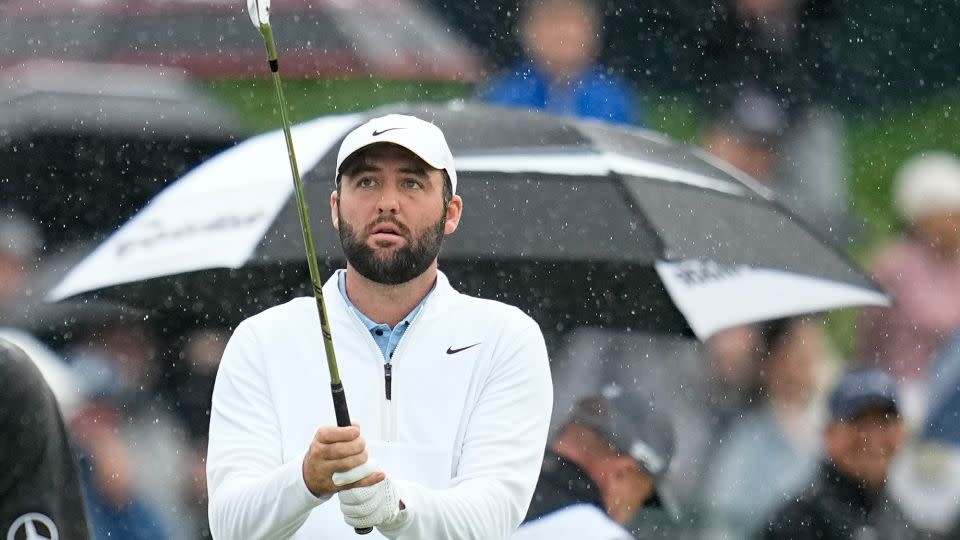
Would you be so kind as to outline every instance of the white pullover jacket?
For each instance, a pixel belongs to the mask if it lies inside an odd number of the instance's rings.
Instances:
[[[439,271],[436,286],[395,350],[388,379],[383,356],[366,327],[343,301],[334,275],[323,289],[341,377],[352,420],[359,423],[370,456],[396,485],[406,508],[398,528],[375,532],[365,538],[488,540],[508,538],[525,516],[539,474],[552,406],[552,387],[543,336],[535,322],[513,306],[458,294]],[[336,496],[323,500],[309,493],[302,476],[302,460],[318,427],[336,425],[321,331],[314,298],[306,296],[265,311],[240,323],[227,345],[217,377],[212,404],[207,463],[210,527],[215,539],[224,540],[356,538],[354,531],[344,522]]]

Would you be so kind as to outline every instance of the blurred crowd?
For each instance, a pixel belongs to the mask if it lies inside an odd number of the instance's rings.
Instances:
[[[830,515],[817,505],[836,499],[849,515],[836,515],[816,538],[960,538],[960,157],[932,148],[901,164],[891,203],[901,217],[902,232],[874,251],[867,268],[894,299],[892,307],[863,309],[856,317],[853,354],[843,356],[828,335],[822,313],[726,329],[703,343],[676,337],[581,327],[556,338],[551,354],[555,386],[553,451],[592,476],[597,455],[572,455],[562,442],[578,429],[590,432],[612,447],[630,446],[592,416],[584,398],[634,396],[617,411],[634,425],[656,413],[660,436],[635,425],[631,437],[653,445],[667,463],[647,480],[654,487],[642,492],[643,478],[626,492],[648,494],[624,506],[611,503],[616,488],[600,481],[601,510],[637,538],[803,538],[795,527],[809,515]],[[230,329],[187,324],[164,325],[136,312],[106,309],[90,320],[75,315],[42,345],[9,328],[4,335],[26,348],[62,358],[69,382],[60,390],[68,429],[75,444],[90,523],[97,539],[205,539],[205,441],[213,381]],[[787,208],[841,250],[857,244],[858,228],[847,201],[844,118],[803,90],[817,67],[806,61],[808,18],[826,16],[815,0],[714,0],[724,23],[706,34],[709,46],[722,49],[726,64],[717,65],[703,85],[711,89],[710,112],[697,141],[707,153],[747,173],[775,193]],[[524,57],[476,88],[476,100],[643,127],[652,113],[643,109],[642,91],[596,60],[603,37],[603,5],[586,0],[532,0],[516,21]],[[43,295],[32,283],[42,273],[42,237],[35,225],[15,211],[0,212],[0,325],[31,326],[16,315]],[[852,536],[859,526],[875,536]]]

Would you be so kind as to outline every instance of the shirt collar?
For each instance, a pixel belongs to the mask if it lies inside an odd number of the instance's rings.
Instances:
[[[357,314],[358,317],[368,330],[372,330],[378,327],[383,327],[390,328],[388,325],[376,322],[369,318],[352,303],[347,294],[345,285],[346,279],[346,270],[341,269],[337,271],[338,288],[341,295],[348,307]],[[414,307],[394,328],[409,326],[436,288],[436,282],[434,285],[417,306]]]

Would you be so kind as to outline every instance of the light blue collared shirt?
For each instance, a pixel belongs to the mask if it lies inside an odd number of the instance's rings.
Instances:
[[[338,270],[338,288],[344,300],[370,332],[372,336],[382,353],[386,363],[390,362],[394,352],[402,337],[433,291],[435,286],[430,291],[412,311],[392,329],[386,324],[376,323],[356,308],[347,295],[345,286],[346,276],[345,270]]]

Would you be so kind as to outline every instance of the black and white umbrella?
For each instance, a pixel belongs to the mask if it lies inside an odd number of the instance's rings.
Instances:
[[[847,258],[823,242],[773,200],[772,194],[748,177],[699,151],[648,131],[471,104],[456,103],[440,105],[396,105],[361,114],[324,117],[295,126],[293,136],[305,184],[319,257],[332,266],[340,263],[339,240],[329,221],[328,199],[333,186],[336,150],[344,135],[370,117],[391,112],[410,112],[441,126],[454,152],[459,178],[458,191],[465,201],[461,228],[444,243],[440,266],[464,290],[521,304],[546,326],[593,324],[672,332],[692,332],[703,338],[732,325],[849,306],[887,304],[887,296]],[[213,158],[175,182],[73,269],[49,296],[55,300],[93,292],[102,297],[117,297],[134,305],[187,311],[251,297],[294,276],[305,284],[302,240],[281,131],[258,135]]]

